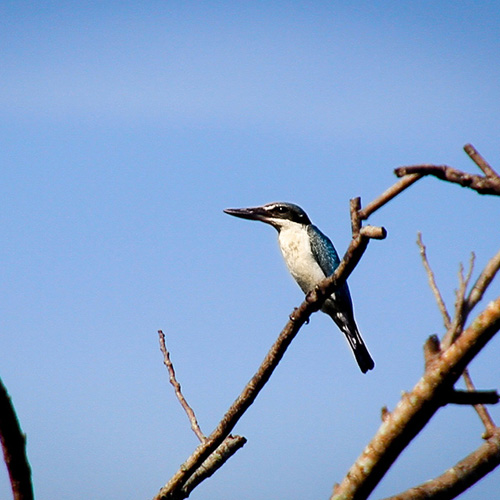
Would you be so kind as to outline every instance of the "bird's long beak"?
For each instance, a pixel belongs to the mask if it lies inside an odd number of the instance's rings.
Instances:
[[[230,215],[241,218],[253,220],[257,220],[265,222],[268,222],[269,218],[269,215],[264,208],[260,207],[254,207],[250,208],[234,208],[224,209],[224,212]]]

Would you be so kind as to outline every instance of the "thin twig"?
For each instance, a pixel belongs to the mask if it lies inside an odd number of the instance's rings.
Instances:
[[[426,248],[422,241],[420,231],[417,238],[417,242],[428,277],[430,286],[434,294],[435,298],[444,320],[445,327],[448,331],[451,325],[451,320],[439,290],[436,283],[434,274],[430,266],[426,253]],[[484,425],[486,430],[483,436],[486,439],[492,435],[495,425],[490,416],[488,411],[483,404],[476,403],[474,407]],[[433,362],[440,351],[439,341],[436,336],[429,338],[424,347],[425,359],[427,368],[430,362]],[[471,393],[476,391],[473,383],[467,368],[463,371],[463,376],[467,388]],[[468,275],[464,281],[469,282],[471,277],[474,259],[474,254],[472,253]],[[488,264],[485,269],[492,268],[491,272],[496,272],[495,267]],[[471,302],[468,298],[468,310],[473,309],[469,305]],[[500,266],[500,251],[498,260]],[[487,286],[493,277],[485,284]]]
[[[378,197],[374,200],[366,205],[363,209],[359,211],[359,219],[366,220],[372,214],[387,203],[422,177],[422,175],[417,173],[418,174],[407,175],[394,184]]]
[[[169,352],[166,346],[164,331],[158,330],[161,353],[162,351],[164,358],[164,363],[167,368],[169,375],[169,380],[173,387],[178,400],[188,417],[193,431],[201,442],[204,442],[206,438],[202,432],[197,421],[195,413],[186,400],[182,393],[180,383],[177,381],[174,368],[170,358]]]
[[[441,349],[444,350],[450,346],[460,334],[471,310],[468,306],[468,303],[466,297],[467,288],[471,277],[474,265],[475,257],[473,252],[470,259],[468,274],[464,278],[464,271],[463,264],[460,262],[458,275],[459,279],[459,286],[456,292],[455,313],[451,324],[441,343]]]
[[[495,424],[487,409],[484,405],[480,404],[474,405],[474,407],[485,428],[485,432],[482,438],[487,439],[492,436],[496,428]],[[476,390],[472,380],[468,369],[466,368],[464,371],[463,376],[466,386],[469,391],[474,391]]]
[[[486,289],[500,269],[500,251],[492,258],[491,258],[478,278],[472,288],[467,299],[467,306],[469,310],[472,310],[481,299]]]
[[[426,252],[426,248],[422,240],[422,236],[419,231],[417,234],[417,244],[419,247],[420,253],[424,267],[426,271],[430,287],[433,293],[439,309],[443,318],[445,329],[448,330],[451,323],[451,319],[447,310],[443,299],[436,282],[434,274],[430,266],[427,256]]]
[[[14,500],[33,500],[34,496],[31,474],[31,470],[26,453],[26,441],[25,436],[22,432],[11,400],[4,385],[0,379],[0,441],[2,446],[4,458],[8,471]]]
[[[494,170],[491,166],[479,153],[472,144],[466,144],[463,149],[479,168],[482,170],[486,177],[495,178],[500,178],[499,174]]]

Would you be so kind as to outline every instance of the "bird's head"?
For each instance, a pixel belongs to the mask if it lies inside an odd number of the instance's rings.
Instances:
[[[226,209],[223,211],[230,215],[246,219],[257,220],[267,223],[279,230],[285,226],[288,226],[292,223],[307,225],[312,224],[305,211],[295,204],[283,202],[274,202],[261,206],[248,208]]]

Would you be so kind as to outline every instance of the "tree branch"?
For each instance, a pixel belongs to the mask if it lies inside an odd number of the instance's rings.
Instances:
[[[439,500],[455,498],[477,482],[497,467],[500,463],[500,428],[496,428],[490,438],[481,446],[475,451],[446,471],[438,477],[397,495],[389,497],[383,500]]]
[[[483,439],[487,439],[492,436],[496,428],[493,420],[488,411],[483,404],[478,404],[474,406],[474,407],[485,428],[485,432],[483,434]],[[463,376],[466,386],[469,391],[475,391],[475,387],[470,376],[468,368],[464,370]]]
[[[499,178],[500,176],[478,152],[472,144],[466,144],[463,149],[468,155],[484,173],[486,177],[495,178]]]
[[[474,190],[480,194],[500,195],[500,177],[494,170],[475,149],[472,145],[468,144],[463,148],[467,153],[485,174],[484,176],[470,174],[445,165],[436,165],[426,164],[410,166],[405,166],[395,169],[396,176],[401,177],[420,175],[419,176],[431,175],[443,180],[463,186]]]
[[[482,406],[488,404],[497,404],[499,401],[499,396],[496,390],[488,391],[482,391],[470,390],[466,391],[456,390],[452,390],[447,396],[446,400],[443,401],[443,406],[447,404]]]
[[[0,441],[2,445],[4,458],[9,474],[14,500],[33,500],[34,497],[31,476],[31,470],[26,453],[26,441],[25,436],[22,432],[11,400],[4,385],[0,379]]]
[[[164,357],[164,363],[167,368],[169,375],[169,380],[174,389],[177,398],[182,407],[185,411],[191,424],[191,428],[201,442],[202,442],[206,439],[200,428],[195,414],[182,393],[180,384],[177,380],[174,368],[170,358],[170,354],[166,346],[164,331],[158,330],[159,335],[160,349]]]
[[[405,394],[394,410],[386,416],[377,433],[351,468],[340,485],[336,485],[331,500],[357,500],[366,499],[404,449],[423,428],[442,405],[446,392],[451,389],[465,368],[500,328],[500,297],[489,304],[486,308],[446,351],[429,364],[423,376],[410,393]]]
[[[433,293],[439,309],[443,318],[445,328],[449,329],[451,323],[451,319],[449,314],[447,310],[443,299],[436,282],[434,274],[430,266],[427,256],[426,252],[426,248],[422,240],[422,236],[420,232],[418,232],[417,237],[417,243],[419,247],[421,258],[428,277],[429,285]]]

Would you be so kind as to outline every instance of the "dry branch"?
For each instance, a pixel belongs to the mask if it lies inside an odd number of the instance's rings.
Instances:
[[[379,430],[349,471],[340,485],[336,485],[331,500],[365,500],[404,449],[423,428],[447,399],[447,395],[465,368],[500,328],[500,296],[489,305],[457,339],[452,345],[428,366],[423,376],[410,393],[405,394],[394,410],[386,416]]]
[[[2,446],[4,458],[9,474],[14,500],[32,500],[34,497],[31,476],[31,469],[26,454],[26,442],[25,437],[21,430],[12,402],[1,380],[0,381],[0,439]]]
[[[385,500],[441,500],[454,498],[466,490],[497,467],[500,463],[500,428],[496,428],[494,432],[482,446],[439,476],[416,487],[410,489],[400,494],[386,498]]]
[[[164,331],[158,330],[159,335],[160,349],[164,357],[164,363],[167,368],[169,375],[169,380],[174,389],[177,398],[182,407],[185,411],[191,424],[191,428],[201,442],[202,442],[206,439],[199,426],[195,413],[185,398],[182,392],[180,383],[178,382],[173,365],[170,358],[170,354],[166,346]]]
[[[475,149],[472,145],[468,144],[463,148],[466,152],[476,164],[485,174],[485,176],[470,174],[446,165],[436,165],[426,164],[410,166],[405,166],[395,169],[396,176],[404,178],[408,176],[421,176],[430,175],[449,182],[458,184],[462,186],[475,190],[478,194],[500,195],[500,177],[494,170]]]

